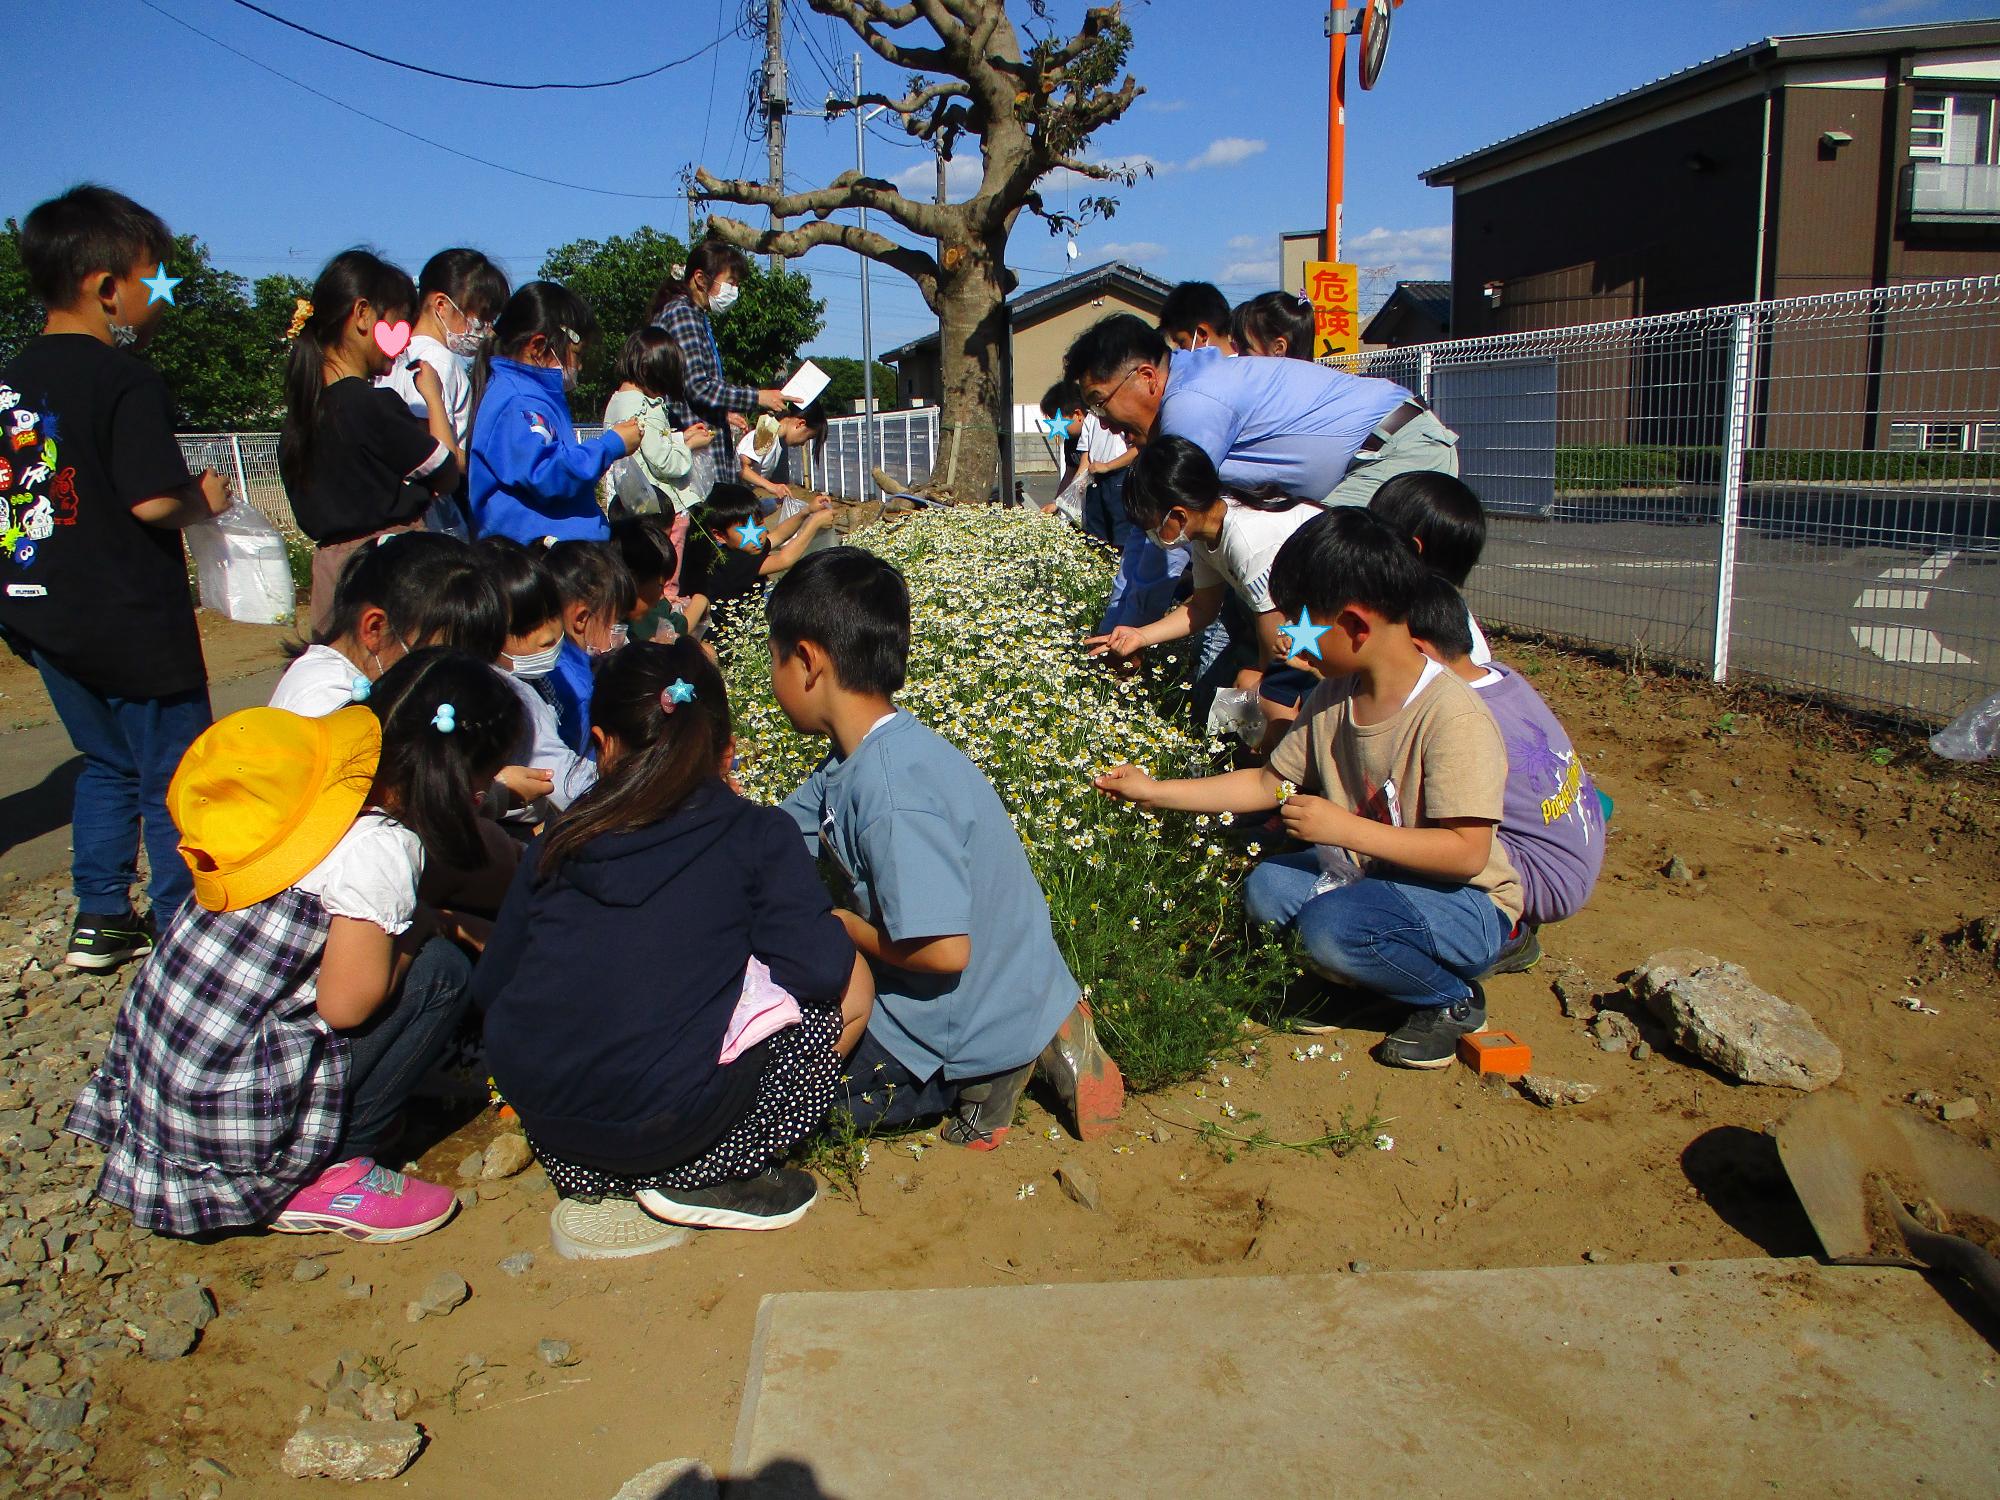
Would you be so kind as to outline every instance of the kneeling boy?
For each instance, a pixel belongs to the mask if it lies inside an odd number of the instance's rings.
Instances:
[[[1088,1011],[1053,939],[1047,906],[1008,813],[992,786],[965,755],[892,702],[905,680],[910,627],[907,587],[895,567],[860,548],[840,547],[802,559],[775,585],[767,603],[774,696],[796,729],[831,740],[829,757],[785,803],[805,836],[831,862],[848,891],[837,915],[875,972],[878,996],[866,1034],[848,1062],[850,1107],[858,1126],[897,1125],[943,1114],[945,1138],[978,1150],[998,1146],[1012,1124],[1016,1101],[1038,1062],[1086,1139],[1107,1133],[1123,1104],[1122,1078],[1097,1044]]]
[[[1378,1056],[1394,1067],[1433,1069],[1448,1066],[1461,1036],[1485,1029],[1485,997],[1476,979],[1491,969],[1521,913],[1521,885],[1494,830],[1502,818],[1508,764],[1501,732],[1473,690],[1418,650],[1406,621],[1425,576],[1411,548],[1366,511],[1348,506],[1318,517],[1291,534],[1274,561],[1269,588],[1287,619],[1293,653],[1316,659],[1324,680],[1302,703],[1299,718],[1262,767],[1204,779],[1155,782],[1138,767],[1120,766],[1095,779],[1100,791],[1142,804],[1187,811],[1261,813],[1277,806],[1289,834],[1318,848],[1263,861],[1246,881],[1245,904],[1256,921],[1294,927],[1316,967],[1410,1007],[1409,1017],[1384,1040]]]

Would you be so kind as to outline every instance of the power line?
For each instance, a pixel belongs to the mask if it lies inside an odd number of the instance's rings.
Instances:
[[[725,32],[697,51],[641,72],[610,80],[582,83],[555,82],[539,83],[502,82],[446,72],[403,61],[347,42],[291,20],[249,0],[232,0],[238,6],[283,26],[327,44],[390,66],[434,78],[475,86],[512,91],[584,91],[616,87],[650,78],[695,60],[719,46],[731,34]]]
[[[450,155],[515,176],[549,185],[598,195],[649,201],[681,201],[686,195],[639,193],[588,186],[529,172],[463,151],[415,132],[350,104],[261,61],[164,9],[152,0],[139,0],[142,4],[168,20],[260,69],[345,111]]]

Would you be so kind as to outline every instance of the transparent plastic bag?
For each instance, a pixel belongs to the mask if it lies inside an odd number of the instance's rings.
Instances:
[[[1259,705],[1259,697],[1255,690],[1224,688],[1215,692],[1210,709],[1207,725],[1208,733],[1215,736],[1236,735],[1244,744],[1254,747],[1260,743],[1267,727],[1266,718]]]
[[[239,499],[222,515],[187,527],[183,533],[195,562],[201,604],[233,621],[255,624],[283,624],[292,620],[296,610],[296,590],[284,538],[272,523],[247,502]]]
[[[2000,693],[1996,693],[1964,714],[1930,738],[1929,743],[1934,752],[1944,758],[1961,762],[1977,762],[1993,759],[2000,750]]]
[[[1084,501],[1090,478],[1087,473],[1079,472],[1074,481],[1055,496],[1054,503],[1058,514],[1080,529],[1083,525]]]

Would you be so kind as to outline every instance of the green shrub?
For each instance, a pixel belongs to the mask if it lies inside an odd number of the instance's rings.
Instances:
[[[1745,478],[1748,483],[1806,482],[1827,483],[1933,483],[2000,477],[2000,453],[1897,452],[1866,449],[1751,449],[1745,456]],[[1578,490],[1716,485],[1721,482],[1724,452],[1720,446],[1570,445],[1555,449],[1555,476],[1559,489]]]
[[[898,565],[910,583],[913,611],[909,684],[898,703],[962,749],[994,783],[1011,812],[1049,904],[1057,942],[1092,1003],[1104,1040],[1135,1087],[1146,1088],[1193,1075],[1231,1039],[1247,1011],[1277,1006],[1292,968],[1281,945],[1247,926],[1237,888],[1257,845],[1238,847],[1224,820],[1152,813],[1105,799],[1089,785],[1095,771],[1129,760],[1162,775],[1205,774],[1211,749],[1162,717],[1161,702],[1172,701],[1163,661],[1151,678],[1120,679],[1085,660],[1079,641],[1100,612],[1109,581],[1109,553],[1037,511],[980,509],[934,511],[861,533],[856,540]],[[725,627],[720,646],[736,718],[746,793],[775,802],[805,778],[826,748],[793,732],[771,697],[762,614],[747,610]]]

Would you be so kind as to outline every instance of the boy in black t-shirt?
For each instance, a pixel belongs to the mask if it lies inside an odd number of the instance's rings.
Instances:
[[[143,345],[171,300],[171,234],[159,217],[110,189],[86,184],[34,208],[20,228],[18,247],[30,286],[46,307],[46,326],[0,372],[0,635],[39,671],[55,709],[85,763],[74,792],[72,875],[79,909],[66,960],[78,969],[107,970],[151,950],[156,924],[169,922],[193,888],[164,797],[184,750],[212,720],[180,529],[228,509],[228,485],[210,469],[192,477],[174,436],[172,398],[158,373],[127,350]],[[150,865],[151,914],[141,918],[130,905],[142,822]]]

